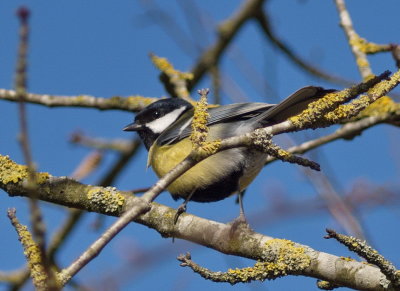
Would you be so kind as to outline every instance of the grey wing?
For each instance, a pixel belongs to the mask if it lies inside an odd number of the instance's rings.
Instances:
[[[237,103],[233,104],[225,105],[209,109],[210,116],[207,125],[209,126],[218,123],[222,123],[232,119],[239,120],[245,120],[256,116],[268,109],[272,108],[276,104],[260,103]],[[158,137],[157,142],[160,145],[171,144],[189,136],[191,132],[191,125],[193,110],[190,110],[168,128]]]
[[[300,89],[293,93],[281,102],[272,108],[271,110],[265,111],[257,116],[252,122],[256,123],[263,120],[276,122],[280,122],[285,120],[290,117],[298,114],[307,108],[308,104],[319,99],[328,93],[335,92],[335,89],[325,89],[321,87],[312,86],[308,86]]]

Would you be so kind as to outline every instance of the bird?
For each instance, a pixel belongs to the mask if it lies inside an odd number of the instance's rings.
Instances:
[[[248,186],[263,168],[267,157],[266,153],[247,147],[238,147],[219,152],[201,161],[179,177],[166,188],[174,200],[184,199],[185,201],[178,210],[177,215],[185,211],[188,201],[203,202],[213,202],[225,199],[235,193],[239,194],[240,213],[239,217],[244,217],[241,195]],[[191,122],[193,118],[194,108],[192,104],[180,98],[168,98],[159,100],[147,106],[136,115],[133,122],[124,127],[124,131],[136,131],[148,151],[148,165],[152,167],[158,177],[162,177],[188,156],[192,149],[192,145],[189,137],[191,133]],[[335,90],[312,86],[307,86],[296,91],[278,104],[261,103],[253,102],[222,105],[208,109],[209,117],[207,123],[209,129],[207,141],[222,139],[245,134],[260,128],[278,123],[298,114],[307,108],[308,104]]]

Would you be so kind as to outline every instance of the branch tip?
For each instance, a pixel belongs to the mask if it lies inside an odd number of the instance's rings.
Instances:
[[[387,260],[367,243],[365,240],[362,240],[352,236],[343,235],[336,232],[330,229],[326,229],[328,235],[324,238],[334,238],[340,243],[344,245],[351,251],[355,253],[365,259],[369,263],[377,266],[380,270],[395,287],[400,287],[400,273],[391,262]]]
[[[317,280],[317,287],[322,290],[332,290],[340,287],[342,287],[334,283],[328,281],[322,280]]]
[[[18,8],[16,13],[19,18],[21,21],[21,22],[25,24],[29,18],[30,14],[30,10],[25,6],[22,6]]]

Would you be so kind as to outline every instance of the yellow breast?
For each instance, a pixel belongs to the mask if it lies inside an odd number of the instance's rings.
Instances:
[[[182,175],[167,188],[169,192],[184,198],[199,187],[205,187],[214,182],[217,176],[216,171],[220,171],[219,167],[210,167],[210,163],[216,157],[210,157],[205,160],[197,164]],[[160,148],[155,146],[150,149],[149,154],[149,163],[158,176],[161,177],[165,175],[184,159],[188,156],[192,148],[191,143],[189,139],[184,139],[173,145],[167,145]]]
[[[182,175],[167,188],[169,192],[184,198],[195,190],[207,188],[218,180],[237,170],[243,171],[243,175],[238,182],[239,190],[242,191],[248,186],[258,173],[262,167],[264,163],[265,154],[257,153],[253,153],[253,158],[244,163],[244,152],[243,148],[236,148],[220,152],[204,160],[197,164]],[[170,171],[179,163],[188,156],[192,148],[191,143],[189,139],[184,139],[173,145],[168,145],[161,147],[153,146],[149,152],[149,163],[158,176],[162,177]]]

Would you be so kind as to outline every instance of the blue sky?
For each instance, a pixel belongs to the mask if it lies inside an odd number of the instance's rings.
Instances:
[[[12,89],[16,56],[18,22],[14,14],[19,4],[25,4],[32,10],[29,61],[29,92],[45,94],[70,95],[88,94],[102,97],[139,95],[156,97],[167,96],[158,79],[158,72],[150,62],[148,54],[153,53],[167,58],[180,70],[190,70],[200,52],[215,40],[214,26],[236,11],[242,1],[194,1],[202,21],[198,21],[195,14],[184,17],[183,1],[160,1],[53,1],[39,0],[34,2],[4,1],[0,2],[0,88]],[[180,253],[191,251],[194,260],[213,270],[252,265],[251,261],[221,254],[203,247],[180,241],[173,243],[151,230],[133,223],[78,275],[77,280],[87,286],[106,287],[103,279],[110,275],[126,273],[121,289],[208,290],[230,289],[315,290],[315,279],[296,277],[285,278],[270,282],[232,286],[207,282],[187,269],[181,268],[175,258]],[[221,63],[226,89],[222,95],[224,103],[246,100],[275,103],[299,88],[310,84],[336,88],[341,86],[327,83],[304,73],[291,63],[266,41],[255,22],[249,22],[240,32]],[[322,210],[304,211],[275,219],[251,221],[252,213],[267,212],[270,206],[278,199],[301,202],[313,199],[318,195],[299,169],[293,165],[277,162],[265,168],[248,190],[245,199],[245,207],[251,224],[256,231],[275,237],[291,239],[320,250],[343,256],[351,255],[335,242],[322,239],[326,227],[342,230],[328,213]],[[47,171],[56,176],[68,176],[90,150],[68,143],[71,132],[79,130],[90,136],[109,138],[128,138],[132,135],[121,131],[122,127],[132,121],[133,115],[126,112],[71,108],[50,108],[34,105],[28,105],[29,126],[33,156],[39,170]],[[343,33],[338,24],[338,16],[333,1],[302,1],[276,0],[266,3],[272,24],[278,35],[303,57],[323,69],[346,79],[359,81],[360,77]],[[333,178],[338,189],[347,192],[363,183],[368,183],[370,189],[378,185],[397,191],[399,171],[397,146],[400,136],[397,128],[381,125],[365,132],[352,142],[338,141],[320,149],[316,155],[324,172]],[[396,43],[400,25],[398,21],[398,1],[352,0],[347,3],[357,32],[367,39],[380,43]],[[363,207],[357,214],[374,246],[399,266],[398,247],[399,234],[390,225],[399,219],[398,204],[391,207]],[[6,217],[6,208],[16,207],[18,216],[23,223],[29,223],[26,199],[9,197],[1,191],[0,200],[0,226],[3,246],[0,250],[0,270],[12,270],[25,264],[22,250]],[[17,139],[19,128],[16,104],[0,100],[0,153],[9,155],[15,161],[24,163]],[[66,266],[75,258],[100,234],[89,227],[99,218],[94,214],[87,214],[58,258],[62,266]],[[157,180],[151,170],[145,170],[146,153],[143,149],[114,184],[118,189],[128,189],[149,186]],[[189,212],[207,218],[227,223],[237,215],[238,207],[231,198],[214,204],[189,204]],[[54,231],[66,215],[66,211],[58,206],[43,204],[49,234]],[[150,18],[147,13],[154,4],[166,10],[178,26],[176,30],[166,30],[156,23],[163,17]],[[396,69],[389,54],[370,57],[374,74]],[[116,157],[113,153],[108,153],[99,171],[82,182],[94,184]],[[175,207],[179,206],[165,192],[156,201]],[[144,260],[129,264],[129,258],[153,257],[153,263],[147,268]],[[205,78],[196,88],[211,87],[210,79]],[[308,132],[308,136],[327,134],[333,128],[322,131]],[[115,218],[105,218],[104,227],[113,222]],[[189,28],[199,23],[203,24],[202,28]],[[304,135],[295,135],[296,140],[304,139]],[[243,62],[250,70],[243,71]]]

